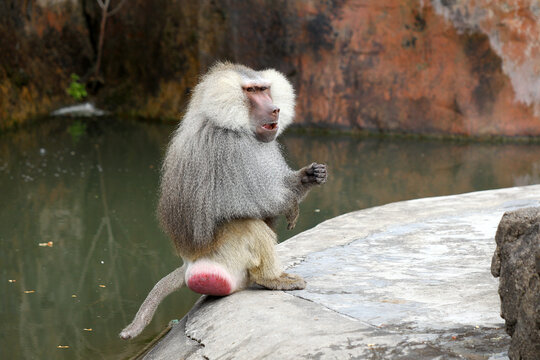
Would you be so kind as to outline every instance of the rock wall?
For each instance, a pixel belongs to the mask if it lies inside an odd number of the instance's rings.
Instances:
[[[119,113],[148,117],[178,118],[199,74],[218,59],[236,61],[258,68],[275,67],[286,73],[295,84],[298,94],[297,122],[304,125],[373,131],[476,136],[540,136],[540,5],[532,0],[507,2],[451,0],[416,1],[308,0],[290,1],[251,0],[242,2],[227,0],[188,2],[177,0],[128,0],[116,14],[108,18],[104,41],[101,77],[105,82],[92,87],[92,98],[102,107]],[[0,6],[0,129],[73,102],[65,93],[72,71],[89,82],[96,57],[101,12],[95,0],[5,0]]]
[[[505,320],[507,333],[512,337],[509,352],[510,360],[537,360],[540,353],[540,208],[524,208],[516,211],[505,213],[497,229],[496,238],[497,247],[492,260],[491,270],[493,275],[500,278],[499,283],[499,293],[501,300],[501,315]]]

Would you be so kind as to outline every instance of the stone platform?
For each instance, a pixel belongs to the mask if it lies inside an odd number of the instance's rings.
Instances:
[[[524,207],[540,206],[540,185],[529,186],[399,202],[346,214],[327,221],[278,245],[278,252],[288,271],[302,275],[309,282],[306,290],[286,292],[251,289],[222,298],[204,296],[195,306],[144,358],[149,359],[365,359],[506,359],[509,340],[500,317],[500,304],[497,292],[498,282],[490,273],[490,263],[496,245],[494,239],[497,226],[504,212]]]

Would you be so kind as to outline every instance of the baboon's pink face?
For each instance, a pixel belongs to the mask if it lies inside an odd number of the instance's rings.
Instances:
[[[243,86],[243,91],[249,101],[250,111],[250,121],[256,137],[259,141],[266,142],[274,141],[278,131],[278,122],[280,109],[274,104],[271,95],[269,84],[251,83]]]

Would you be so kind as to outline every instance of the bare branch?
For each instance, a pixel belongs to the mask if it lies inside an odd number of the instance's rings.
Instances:
[[[103,2],[102,0],[97,0],[98,5],[103,9],[107,8],[106,7],[106,6]]]
[[[119,11],[122,6],[123,6],[126,1],[127,0],[121,0],[119,4],[112,10],[108,12],[107,16],[109,17],[112,16]]]

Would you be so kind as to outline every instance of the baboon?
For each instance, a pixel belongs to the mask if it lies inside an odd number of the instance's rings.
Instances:
[[[282,74],[272,69],[257,71],[242,65],[227,63],[218,63],[212,67],[195,88],[185,114],[168,147],[162,170],[158,215],[163,228],[185,263],[157,283],[141,306],[132,323],[121,332],[120,336],[125,339],[137,336],[150,321],[157,307],[164,297],[185,284],[192,290],[202,294],[223,296],[245,288],[254,283],[269,289],[282,290],[304,289],[306,283],[300,276],[283,273],[275,254],[276,235],[272,229],[277,215],[285,215],[289,228],[294,228],[298,215],[298,204],[313,186],[325,183],[327,176],[326,164],[313,163],[297,171],[290,169],[282,156],[279,144],[274,140],[292,121],[294,116],[295,94],[292,86]]]

